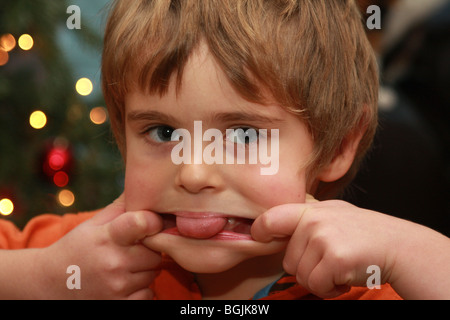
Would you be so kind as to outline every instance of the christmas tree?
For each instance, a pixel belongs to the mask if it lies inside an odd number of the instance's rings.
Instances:
[[[97,80],[78,75],[85,67],[82,61],[75,67],[63,50],[64,41],[68,41],[69,51],[86,50],[100,58],[101,46],[101,33],[94,29],[88,22],[102,16],[102,12],[94,12],[94,19],[85,18],[86,13],[92,13],[86,1],[17,0],[13,1],[0,0],[0,214],[21,227],[34,216],[46,213],[60,214],[98,209],[114,200],[122,191],[123,167],[120,155],[114,144],[103,99],[99,91],[99,65],[92,71]],[[75,4],[82,10],[81,28],[72,30],[68,28],[71,15],[68,7]]]

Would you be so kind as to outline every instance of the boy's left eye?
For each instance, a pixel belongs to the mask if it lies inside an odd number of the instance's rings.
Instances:
[[[147,130],[147,133],[150,139],[158,143],[161,143],[175,141],[177,137],[174,137],[174,133],[175,129],[169,126],[161,125],[163,126],[156,126],[151,128]]]
[[[244,128],[240,127],[242,128],[237,128],[229,130],[227,133],[227,139],[228,139],[232,142],[238,144],[248,144],[257,142],[259,136],[257,131],[253,128]]]

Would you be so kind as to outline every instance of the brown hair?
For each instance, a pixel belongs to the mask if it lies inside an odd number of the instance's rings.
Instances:
[[[224,71],[233,87],[245,98],[253,102],[266,103],[261,88],[268,89],[276,101],[288,110],[298,115],[308,126],[315,143],[313,166],[315,173],[330,162],[337,153],[347,135],[363,125],[367,129],[360,143],[353,168],[337,184],[346,184],[355,174],[359,163],[372,141],[377,124],[378,71],[373,51],[366,37],[360,14],[353,0],[115,0],[106,28],[102,67],[102,80],[105,99],[110,113],[112,128],[120,149],[126,153],[124,134],[124,97],[134,84],[151,93],[166,94],[171,75],[177,74],[177,85],[181,84],[183,69],[190,55],[199,43],[204,40],[218,63]]]

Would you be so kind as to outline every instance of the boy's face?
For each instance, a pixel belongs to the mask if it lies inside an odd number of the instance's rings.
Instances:
[[[125,190],[127,211],[147,210],[160,214],[165,222],[165,231],[145,239],[144,244],[156,251],[168,253],[179,265],[192,272],[201,273],[213,273],[225,271],[251,257],[272,255],[283,250],[286,244],[282,241],[274,241],[268,244],[259,243],[251,239],[250,232],[251,222],[268,209],[280,204],[305,202],[308,187],[305,166],[312,151],[313,143],[306,127],[298,118],[276,105],[265,106],[249,102],[241,97],[231,86],[207,49],[203,46],[194,53],[185,67],[181,89],[177,94],[175,90],[175,79],[171,80],[169,92],[163,96],[146,94],[137,90],[126,96],[126,169]],[[173,164],[172,151],[180,142],[170,140],[173,129],[186,128],[192,135],[192,154],[194,154],[194,121],[202,121],[203,132],[213,128],[225,133],[227,129],[246,128],[279,130],[279,171],[273,175],[262,175],[260,169],[265,166],[261,164],[207,164]],[[224,141],[225,146],[231,145],[236,149],[249,147],[240,136],[233,141]],[[203,142],[203,150],[212,142]]]

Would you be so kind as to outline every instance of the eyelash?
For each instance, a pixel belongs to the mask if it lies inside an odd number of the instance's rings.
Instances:
[[[144,133],[148,135],[153,131],[157,134],[159,138],[163,139],[165,138],[160,136],[163,135],[167,133],[168,130],[171,134],[170,135],[172,136],[174,130],[172,127],[165,125],[157,125],[159,126],[154,126],[147,129]],[[159,143],[168,142],[170,141],[160,141],[162,142],[158,142]],[[158,130],[165,130],[162,132],[158,132]],[[155,140],[154,138],[153,140]],[[158,141],[154,141],[156,142]]]
[[[171,142],[169,141],[163,141],[159,142],[154,139],[150,137],[150,133],[154,130],[160,129],[162,128],[166,128],[174,130],[171,126],[165,125],[152,125],[143,130],[143,131],[139,134],[143,136],[145,142],[150,145],[153,146],[160,147],[167,146],[167,143]]]

